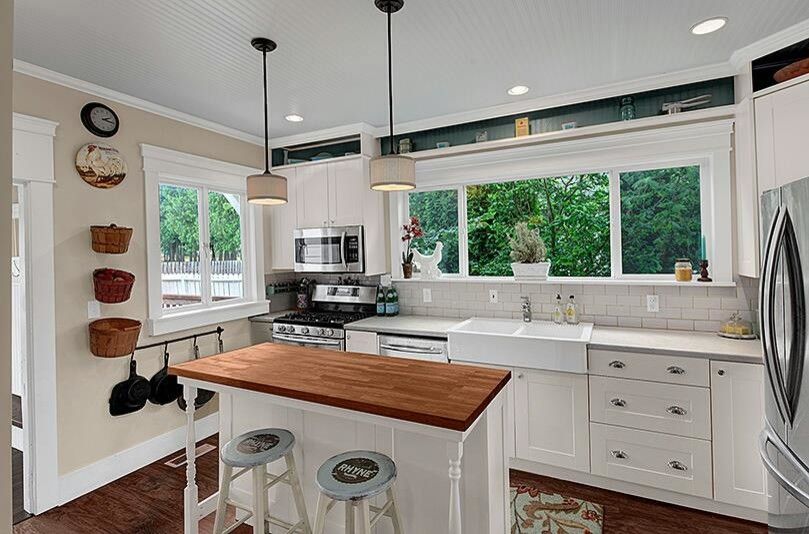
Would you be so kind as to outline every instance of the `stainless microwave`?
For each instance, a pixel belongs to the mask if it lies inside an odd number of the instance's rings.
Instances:
[[[362,225],[350,226],[298,229],[294,230],[294,251],[295,259],[294,268],[295,272],[330,273],[364,273],[364,234]]]

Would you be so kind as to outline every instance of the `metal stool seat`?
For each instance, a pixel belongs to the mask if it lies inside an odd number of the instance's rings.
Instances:
[[[257,532],[266,532],[266,523],[282,527],[285,533],[311,534],[311,529],[305,505],[305,501],[298,475],[293,452],[296,437],[288,430],[276,428],[267,428],[244,433],[229,441],[221,450],[220,456],[223,465],[213,534],[228,534],[251,518],[258,524]],[[270,514],[268,508],[268,490],[280,482],[290,486],[299,520],[296,524],[289,523]],[[230,499],[230,487],[232,482],[247,472],[252,472],[252,506],[247,506]],[[226,510],[229,504],[247,513],[230,526],[225,527]],[[268,474],[267,465],[284,458],[287,470],[279,475]],[[241,468],[235,475],[234,468]]]
[[[370,533],[372,528],[381,517],[387,516],[392,520],[394,534],[402,534],[401,520],[395,501],[392,487],[396,479],[397,471],[396,466],[392,459],[385,455],[374,451],[349,451],[332,457],[325,461],[318,470],[316,483],[321,492],[317,509],[314,534],[322,534],[325,527],[325,516],[337,502],[345,502],[345,516],[346,534],[353,534],[355,530],[355,510],[359,512],[358,525],[362,533]],[[382,493],[387,493],[387,502],[381,507],[370,506],[370,499]],[[371,518],[371,511],[376,514]]]
[[[295,443],[294,435],[287,430],[278,428],[269,428],[252,431],[242,434],[228,442],[222,449],[220,455],[223,462],[232,467],[254,467],[271,463],[285,456],[293,447]]]

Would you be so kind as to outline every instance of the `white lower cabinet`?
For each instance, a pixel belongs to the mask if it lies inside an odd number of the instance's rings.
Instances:
[[[708,498],[712,498],[711,455],[711,441],[703,440],[607,425],[592,422],[590,426],[592,448],[591,453],[593,474],[634,483],[657,487],[663,489]]]
[[[762,365],[713,361],[711,365],[711,381],[714,465],[714,498],[718,501],[763,510],[767,510],[767,476],[758,452],[758,436],[764,426],[764,370]]]
[[[588,397],[588,375],[530,370],[514,369],[515,437],[516,458],[587,472],[590,468]]]
[[[350,352],[379,355],[378,341],[378,337],[375,332],[357,331],[347,330],[345,333],[345,351]]]

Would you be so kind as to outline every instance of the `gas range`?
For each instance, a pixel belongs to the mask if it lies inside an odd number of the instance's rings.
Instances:
[[[292,312],[274,320],[272,328],[273,332],[273,342],[306,346],[315,346],[343,351],[345,334],[344,325],[375,315],[376,288],[372,286],[340,285],[317,285],[311,298],[315,309],[299,312]]]

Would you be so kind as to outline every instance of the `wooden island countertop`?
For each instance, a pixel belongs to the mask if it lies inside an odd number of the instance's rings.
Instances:
[[[510,372],[505,370],[342,352],[269,343],[265,343],[171,366],[168,372],[181,377],[305,401],[458,431],[466,431],[510,380]]]

